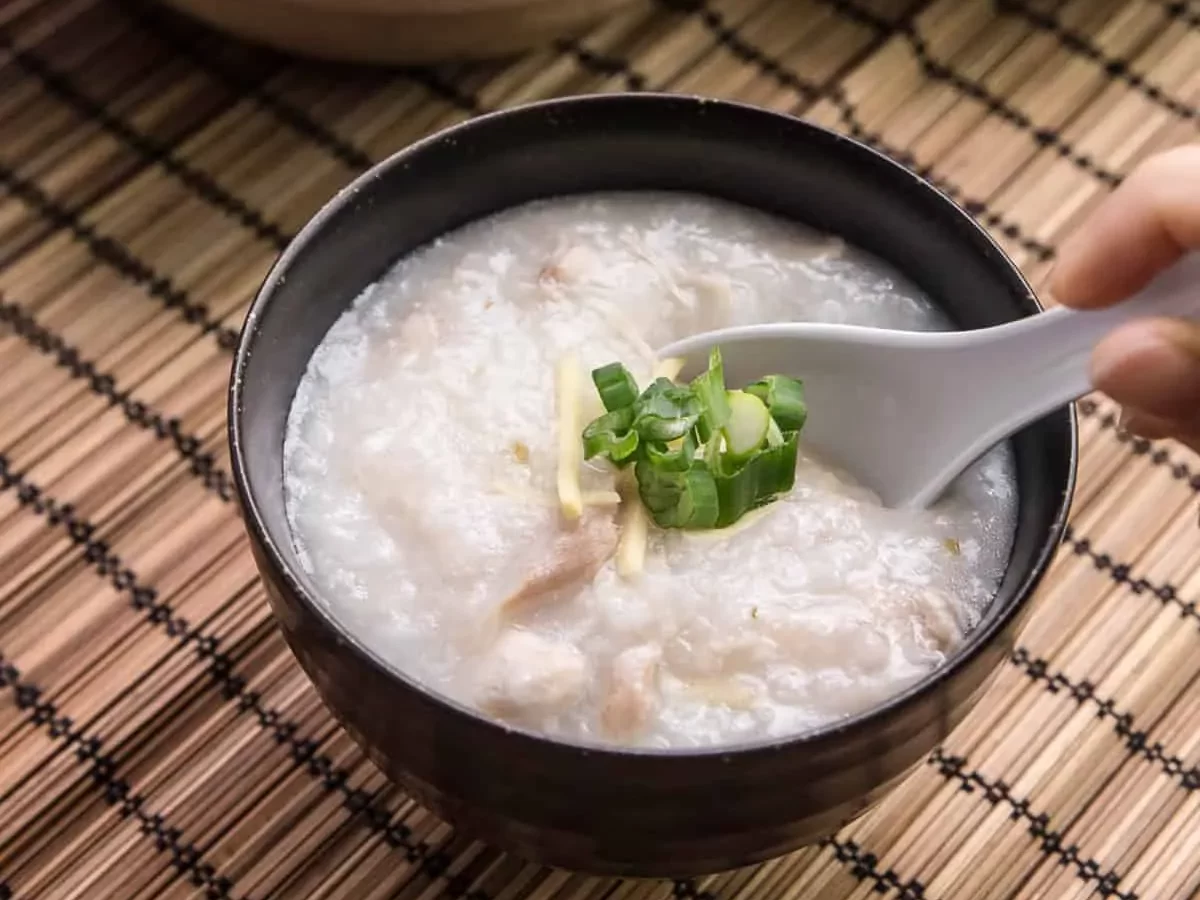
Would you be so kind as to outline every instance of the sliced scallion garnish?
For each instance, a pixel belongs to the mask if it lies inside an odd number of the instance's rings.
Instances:
[[[691,433],[682,438],[669,444],[646,443],[644,450],[645,458],[654,466],[665,471],[685,471],[692,467],[697,447],[695,440]]]
[[[634,418],[633,427],[644,441],[659,442],[668,442],[684,437],[694,428],[703,411],[701,401],[689,387],[676,385],[666,378],[658,378],[648,386],[633,404]]]
[[[620,468],[635,462],[633,473],[642,505],[659,527],[685,529],[724,528],[793,488],[800,430],[807,418],[801,382],[776,374],[752,383],[743,391],[727,391],[720,351],[712,349],[707,370],[685,386],[664,377],[658,377],[638,395],[633,377],[617,362],[593,371],[593,380],[607,410],[583,431],[584,458],[605,457]]]
[[[722,528],[734,523],[747,513],[772,501],[779,495],[790,490],[794,484],[798,445],[798,432],[788,432],[781,445],[763,450],[729,473],[715,475],[714,482],[718,496],[719,512],[715,527]]]
[[[631,428],[634,417],[632,407],[626,407],[608,412],[589,423],[582,433],[584,455],[584,459],[588,460],[604,454],[614,463],[619,465],[625,463],[637,450],[639,443],[639,433]]]
[[[759,398],[767,407],[772,417],[783,432],[800,431],[806,422],[807,410],[802,382],[782,375],[770,375],[746,386],[745,391]]]
[[[741,391],[728,391],[726,397],[731,414],[721,431],[726,441],[726,454],[731,461],[743,460],[752,456],[766,444],[771,418],[767,406],[755,395]]]
[[[719,499],[713,475],[701,462],[683,471],[667,469],[641,458],[635,468],[640,498],[656,524],[663,528],[698,529],[712,528],[719,518]]]
[[[639,394],[636,382],[632,375],[624,365],[617,361],[593,370],[591,376],[605,409],[610,412],[630,406],[635,402]]]
[[[723,364],[719,349],[714,347],[710,352],[709,366],[707,370],[692,381],[691,386],[704,407],[703,413],[698,423],[699,439],[704,442],[708,442],[713,434],[718,434],[724,428],[731,415],[724,378]]]

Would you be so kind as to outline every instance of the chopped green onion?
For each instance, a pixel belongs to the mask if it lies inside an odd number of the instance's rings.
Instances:
[[[767,438],[767,447],[776,447],[780,445],[784,442],[784,436],[779,426],[773,417],[771,418],[768,425]]]
[[[728,391],[727,400],[731,413],[722,431],[726,441],[726,454],[731,462],[745,460],[762,448],[766,441],[772,419],[764,402],[754,395],[741,391]]]
[[[633,427],[644,441],[655,442],[669,442],[686,436],[696,424],[703,410],[700,400],[690,388],[678,386],[665,378],[658,378],[641,394],[633,405],[634,415]]]
[[[638,460],[635,471],[640,497],[655,523],[662,528],[701,529],[712,528],[719,516],[719,500],[713,476],[701,462],[684,471],[675,471],[662,468],[646,459]]]
[[[673,442],[669,445],[650,443],[645,444],[645,458],[657,468],[668,471],[685,471],[692,467],[697,447],[692,434],[688,434],[683,439]]]
[[[807,410],[802,382],[782,375],[770,375],[747,386],[745,391],[756,396],[765,403],[772,417],[783,432],[800,431],[806,422]]]
[[[718,500],[719,513],[714,527],[722,528],[732,524],[747,513],[772,501],[780,494],[790,490],[794,484],[798,445],[798,432],[787,432],[781,445],[761,451],[732,472],[718,474],[714,479]]]
[[[727,399],[722,360],[719,348],[714,347],[710,352],[709,365],[708,369],[692,381],[691,385],[704,408],[698,424],[699,437],[702,442],[708,442],[713,435],[719,433],[730,418],[731,412]]]
[[[585,460],[602,455],[606,456],[617,465],[629,460],[639,446],[639,434],[631,428],[634,417],[632,407],[626,407],[602,415],[589,424],[582,433]]]
[[[639,395],[637,385],[631,373],[621,363],[615,362],[593,370],[591,376],[605,409],[610,412],[633,405]]]
[[[711,349],[708,369],[687,385],[675,384],[670,378],[658,377],[639,394],[634,378],[624,366],[617,362],[593,370],[592,377],[607,412],[588,425],[583,431],[584,459],[604,456],[620,468],[633,462],[639,497],[650,518],[661,528],[705,529],[726,527],[794,487],[799,434],[807,415],[802,382],[780,375],[770,375],[737,392],[726,389],[722,359],[718,348]]]

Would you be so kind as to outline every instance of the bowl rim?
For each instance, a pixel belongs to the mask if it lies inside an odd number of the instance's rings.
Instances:
[[[1068,473],[1052,522],[1025,577],[1015,589],[1007,609],[971,632],[954,656],[908,686],[864,710],[807,731],[756,740],[694,748],[633,747],[564,738],[498,720],[423,683],[371,649],[315,597],[287,563],[261,513],[248,472],[243,436],[242,407],[245,371],[255,351],[262,315],[294,262],[359,192],[392,169],[405,167],[412,157],[435,150],[441,144],[508,120],[587,105],[643,104],[675,107],[676,114],[705,109],[768,119],[849,153],[936,197],[949,213],[1006,271],[1011,286],[1022,289],[1037,313],[1045,309],[1018,266],[975,218],[928,180],[864,142],[803,118],[745,103],[696,95],[645,91],[634,93],[612,92],[540,100],[481,114],[424,136],[380,160],[340,189],[313,214],[271,266],[249,307],[238,340],[228,388],[227,427],[232,473],[246,528],[286,587],[336,638],[339,646],[377,673],[454,714],[465,716],[500,736],[529,740],[567,752],[601,758],[676,760],[727,758],[762,752],[775,752],[798,745],[818,745],[891,716],[973,662],[1027,607],[1050,566],[1066,530],[1078,474],[1079,448],[1078,420],[1074,403],[1066,408],[1068,431]]]

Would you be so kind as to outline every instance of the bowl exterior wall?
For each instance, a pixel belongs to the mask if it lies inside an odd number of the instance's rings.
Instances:
[[[798,738],[702,753],[654,753],[574,746],[505,727],[423,689],[345,632],[315,596],[294,555],[283,506],[282,435],[293,392],[314,347],[349,302],[401,255],[469,220],[538,197],[612,189],[668,189],[710,194],[784,215],[838,234],[900,268],[965,328],[988,325],[1030,314],[1039,308],[1017,270],[969,217],[917,177],[856,143],[791,118],[735,105],[677,97],[639,95],[583,98],[538,105],[478,119],[401,152],[346,189],[310,223],[272,271],[247,320],[231,388],[230,426],[235,475],[255,556],[286,639],[330,709],[382,770],[451,822],[527,859],[575,870],[627,876],[678,876],[716,871],[760,861],[825,837],[875,803],[964,718],[1004,660],[1062,533],[1074,481],[1076,440],[1074,415],[1066,410],[1047,417],[1013,439],[1022,498],[1010,570],[983,621],[945,667],[874,711]]]

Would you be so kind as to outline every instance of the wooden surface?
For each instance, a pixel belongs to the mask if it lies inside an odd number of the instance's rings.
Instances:
[[[231,497],[223,415],[231,345],[250,297],[275,255],[320,203],[365,166],[435,128],[496,107],[565,93],[652,88],[717,95],[796,112],[870,142],[934,180],[980,218],[1040,283],[1063,236],[1143,156],[1200,137],[1200,3],[1149,0],[664,0],[613,19],[572,43],[501,64],[372,71],[300,63],[216,37],[156,10],[98,0],[12,0],[0,6],[0,291],[0,898],[462,898],[473,900],[737,900],[1162,898],[1200,897],[1200,553],[1200,461],[1176,445],[1126,439],[1104,400],[1082,403],[1082,476],[1070,536],[1040,597],[1038,612],[978,710],[892,797],[830,841],[761,867],[680,883],[601,881],[524,865],[454,832],[390,788],[326,714],[272,626]]]

